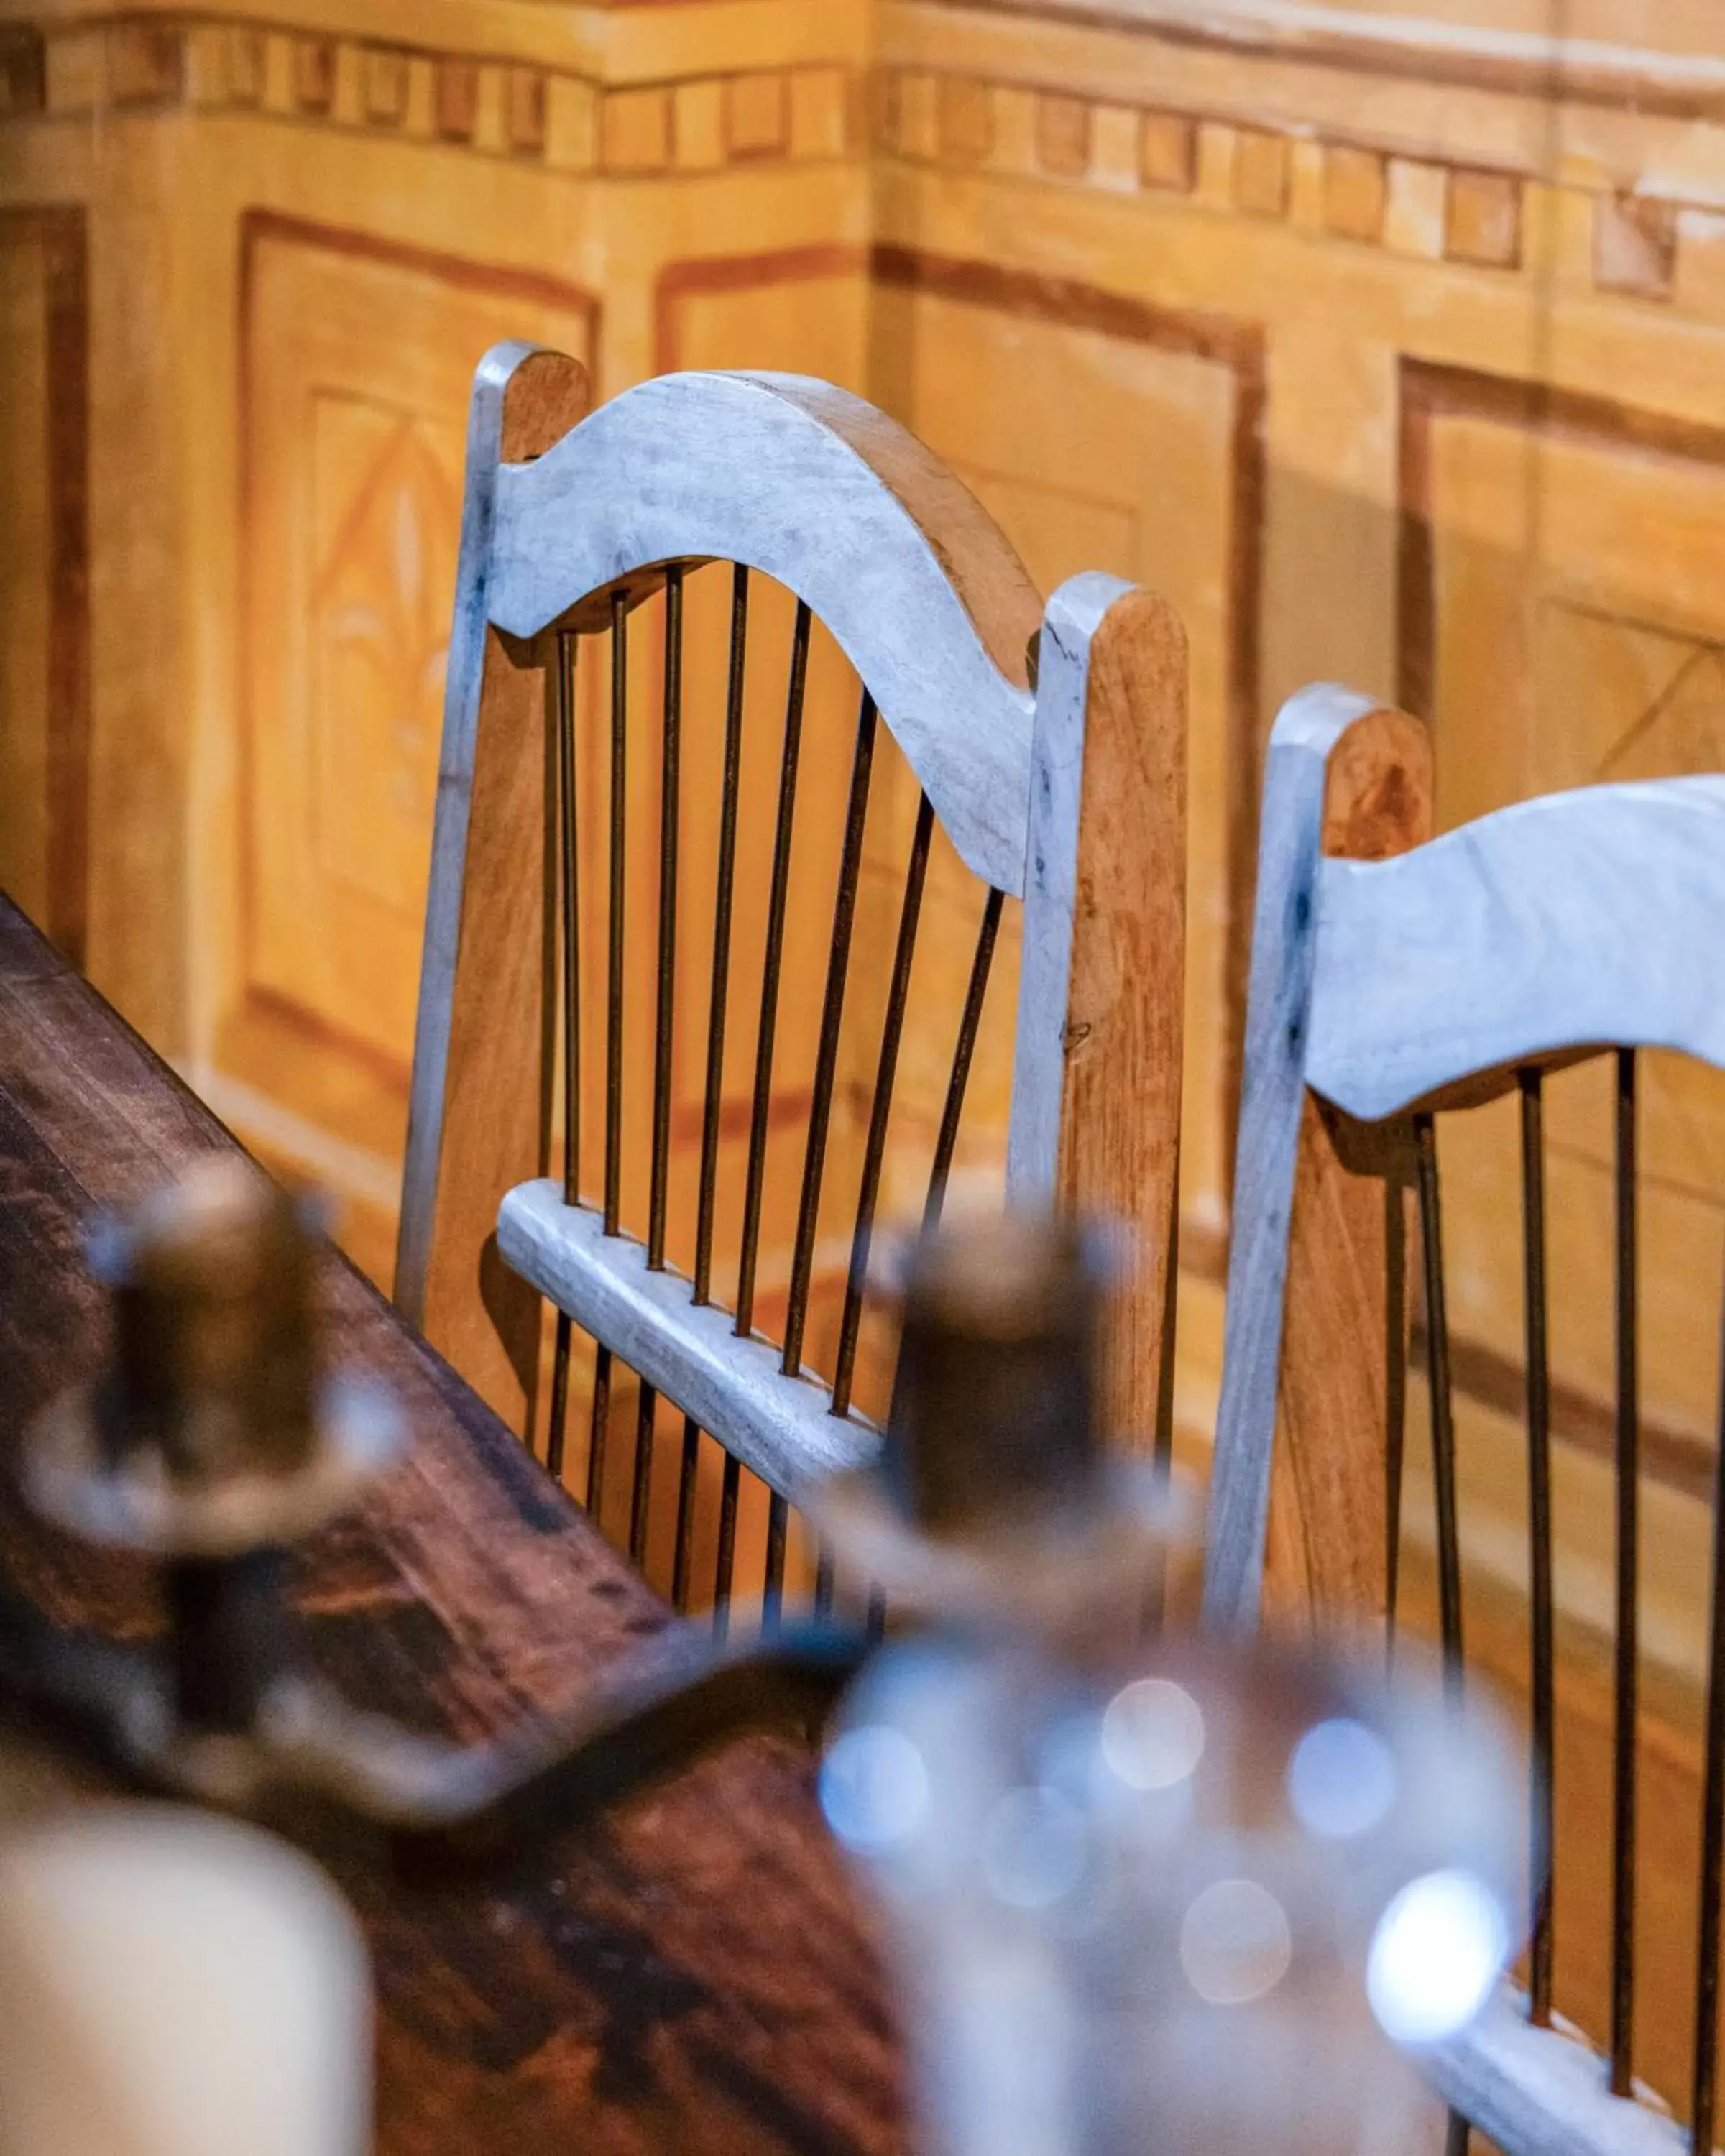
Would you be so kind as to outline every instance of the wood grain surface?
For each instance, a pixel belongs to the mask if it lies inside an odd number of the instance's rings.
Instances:
[[[1288,1235],[1285,1330],[1277,1395],[1278,1436],[1272,1455],[1265,1590],[1267,1608],[1281,1620],[1322,1625],[1382,1616],[1389,1604],[1389,1453],[1404,1415],[1409,1318],[1411,1150],[1404,1122],[1368,1128],[1331,1114],[1307,1092],[1302,1109]],[[1319,885],[1328,861],[1387,860],[1430,838],[1432,821],[1431,742],[1423,722],[1394,709],[1377,708],[1354,720],[1339,734],[1325,766]]]
[[[1050,600],[1042,634],[1034,743],[1024,932],[1008,1173],[1009,1190],[1031,1204],[1058,1199],[1128,1229],[1133,1248],[1108,1321],[1106,1418],[1112,1432],[1148,1444],[1170,1430],[1184,988],[1188,647],[1182,620],[1163,598],[1091,572],[1070,579]]]
[[[432,1898],[344,1873],[371,1943],[378,1993],[377,2148],[387,2156],[563,2150],[600,2156],[650,2152],[888,2152],[904,2147],[898,2053],[870,1928],[819,1825],[806,1758],[765,1740],[737,1748],[498,1889]],[[413,1420],[410,1455],[359,1512],[305,1546],[296,1589],[318,1662],[352,1697],[424,1726],[476,1738],[533,1709],[566,1707],[673,1621],[475,1397],[333,1253],[325,1278],[331,1353],[396,1387]],[[234,1141],[10,906],[0,900],[0,1442],[13,1458],[31,1414],[101,1353],[101,1309],[80,1254],[80,1228],[95,1209],[127,1203],[198,1154]],[[0,1558],[10,1578],[55,1618],[136,1633],[153,1622],[147,1576],[128,1563],[84,1552],[23,1517],[5,1476],[0,1499]]]
[[[543,668],[518,665],[489,625],[485,610],[499,461],[541,454],[586,411],[590,393],[584,369],[557,354],[512,343],[489,352],[475,378],[455,616],[452,628],[395,1286],[396,1301],[411,1324],[424,1328],[493,1408],[522,1430],[531,1427],[538,1337],[537,1301],[497,1264],[491,1240],[497,1190],[543,1169],[547,1159],[551,940],[546,906],[546,781],[549,749]]]
[[[1306,1102],[1306,1021],[1315,955],[1315,898],[1324,835],[1327,759],[1351,726],[1371,716],[1373,701],[1329,683],[1302,689],[1281,708],[1272,729],[1264,774],[1242,1092],[1235,1152],[1222,1383],[1217,1420],[1204,1585],[1205,1614],[1212,1622],[1253,1628],[1260,1612],[1281,1366],[1291,1223]]]

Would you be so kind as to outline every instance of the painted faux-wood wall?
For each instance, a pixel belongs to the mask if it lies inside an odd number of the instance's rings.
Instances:
[[[895,411],[961,472],[1006,527],[1044,591],[1080,567],[1107,569],[1165,592],[1189,628],[1194,729],[1179,1415],[1198,1434],[1213,1415],[1259,746],[1271,710],[1306,680],[1337,678],[1432,721],[1440,826],[1554,786],[1719,767],[1725,746],[1725,81],[1710,10],[1673,0],[1568,1],[1466,1],[1432,8],[1250,0],[0,0],[0,875],[254,1144],[335,1188],[361,1261],[387,1274],[398,1173],[467,382],[480,352],[504,334],[547,340],[588,362],[601,397],[670,367],[752,364],[829,374]],[[1695,1677],[1721,1250],[1725,1100],[1705,1074],[1650,1067],[1644,1086],[1643,1329],[1654,1654],[1681,1698]],[[1596,1075],[1574,1072],[1548,1090],[1561,1599],[1585,1636],[1609,1609],[1609,1136]],[[1491,1109],[1445,1130],[1445,1216],[1467,1527],[1515,1602],[1522,1535],[1512,1423],[1521,1379],[1512,1133]],[[985,1024],[973,1094],[972,1164],[987,1171],[1004,1145],[1010,1027]],[[910,796],[870,831],[879,940],[888,939]],[[806,1084],[817,994],[786,999],[785,1086]],[[816,799],[843,797],[843,729],[809,752]],[[928,904],[968,950],[957,878],[936,860]],[[911,1040],[903,1068],[913,1115],[944,1052]]]

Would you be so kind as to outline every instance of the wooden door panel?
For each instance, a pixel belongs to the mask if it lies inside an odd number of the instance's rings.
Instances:
[[[0,349],[6,352],[7,389],[0,402],[0,886],[80,964],[85,957],[89,731],[85,511],[87,324],[83,214],[80,210],[0,210]]]
[[[244,991],[260,991],[356,1049],[404,1068],[410,1058],[470,387],[477,357],[505,336],[531,336],[588,357],[588,316],[574,295],[562,309],[488,287],[484,280],[307,235],[266,233],[249,249],[245,341],[247,768],[245,794],[248,927]]]
[[[1433,571],[1432,649],[1439,823],[1450,826],[1518,798],[1563,787],[1725,768],[1725,607],[1717,570],[1725,554],[1725,491],[1705,437],[1656,448],[1599,412],[1563,424],[1540,432],[1509,419],[1442,412],[1428,423]],[[1725,1227],[1725,1075],[1686,1060],[1651,1054],[1639,1058],[1642,1394],[1651,1419],[1702,1446],[1711,1442],[1717,1379],[1716,1317]],[[1548,1081],[1550,1293],[1553,1376],[1604,1407],[1614,1388],[1611,1065],[1604,1060]],[[1512,1106],[1448,1119],[1442,1132],[1452,1326],[1515,1368],[1521,1363],[1522,1302]]]
[[[1183,1152],[1183,1210],[1219,1245],[1231,1137],[1231,943],[1240,906],[1230,807],[1242,782],[1238,701],[1252,674],[1255,599],[1238,543],[1243,402],[1253,394],[1246,350],[1219,332],[1208,343],[1182,318],[1120,302],[1090,307],[1081,288],[1044,286],[973,264],[928,265],[896,262],[877,293],[873,346],[884,377],[876,393],[962,475],[1001,524],[1045,593],[1081,569],[1105,569],[1164,593],[1179,613],[1190,636],[1191,727],[1186,1042],[1189,1074]],[[1016,952],[1009,923],[999,962],[1001,980],[973,1076],[978,1113],[1003,1150],[1011,1067],[1010,1018]],[[942,875],[931,879],[937,901],[952,911],[951,965],[967,962],[975,921]]]

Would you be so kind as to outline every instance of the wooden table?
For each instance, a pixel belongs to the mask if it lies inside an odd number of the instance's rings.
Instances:
[[[887,2152],[904,2146],[897,2053],[872,1940],[813,1804],[808,1760],[763,1739],[705,1764],[507,1890],[411,1899],[367,1880],[347,1881],[372,1943],[378,1997],[378,2149],[415,2156],[510,2156]],[[352,1696],[429,1727],[477,1738],[534,1707],[559,1708],[673,1620],[439,1357],[403,1327],[376,1291],[331,1252],[326,1286],[333,1353],[395,1386],[413,1419],[411,1453],[357,1514],[305,1547],[299,1589],[317,1660]],[[0,1440],[9,1459],[32,1413],[99,1353],[100,1306],[80,1255],[80,1226],[95,1207],[131,1201],[193,1156],[236,1142],[6,901],[0,899]],[[9,1493],[0,1496],[0,1566],[53,1617],[136,1631],[151,1621],[145,1572],[55,1537],[28,1519]]]

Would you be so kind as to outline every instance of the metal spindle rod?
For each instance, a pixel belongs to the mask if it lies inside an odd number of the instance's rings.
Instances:
[[[664,1268],[670,1147],[673,1032],[675,1019],[676,915],[683,635],[683,568],[675,565],[667,571],[665,605],[664,685],[655,1066],[647,1265],[650,1270]]]
[[[734,1584],[736,1532],[740,1491],[741,1462],[728,1452],[725,1453],[715,1572],[714,1632],[722,1640],[728,1632],[730,1604]]]
[[[772,1630],[779,1623],[782,1609],[786,1560],[788,1511],[788,1501],[775,1491],[770,1496],[763,1581],[762,1610],[762,1629]]]
[[[1440,1624],[1446,1687],[1452,1697],[1459,1697],[1462,1676],[1462,1614],[1451,1394],[1435,1134],[1432,1116],[1425,1114],[1414,1117],[1426,1306],[1428,1371],[1440,1578]],[[1447,2116],[1445,2156],[1469,2156],[1472,2130],[1465,2116],[1452,2108]]]
[[[561,1480],[564,1466],[572,1324],[567,1314],[559,1308],[556,1316],[554,1338],[552,1393],[546,1460],[547,1468],[554,1479]]]
[[[1691,2147],[1696,2156],[1710,2156],[1714,2146],[1722,1890],[1722,1863],[1725,1863],[1725,1341],[1722,1341],[1720,1385],[1714,1476],[1710,1621],[1701,1829],[1700,1905],[1698,1915],[1691,2104]]]
[[[570,1207],[578,1204],[581,1158],[580,960],[576,736],[576,671],[578,639],[572,632],[562,631],[557,637],[556,690],[560,788],[562,958],[564,1151],[563,1200]]]
[[[608,1434],[612,1358],[610,1349],[602,1343],[597,1347],[591,1415],[586,1503],[587,1512],[597,1522],[600,1517],[603,1499],[606,1446]]]
[[[772,1081],[772,1070],[790,865],[791,845],[811,619],[809,606],[798,601],[793,630],[757,1032],[735,1328],[740,1337],[752,1331]]]
[[[557,814],[562,973],[562,1099],[564,1127],[563,1199],[567,1206],[578,1204],[580,1161],[580,1094],[579,926],[578,875],[575,708],[577,639],[572,632],[561,631],[557,638],[554,696],[559,785]],[[547,1464],[552,1476],[561,1479],[565,1458],[572,1327],[567,1314],[559,1310],[556,1320]]]
[[[933,1158],[924,1214],[924,1227],[932,1228],[939,1220],[951,1168],[1003,909],[1004,892],[992,887],[987,894],[960,1021]]]
[[[709,1301],[723,1081],[738,806],[741,784],[741,750],[745,692],[749,570],[738,563],[733,568],[731,638],[720,823],[693,1290],[693,1300],[699,1305]]]
[[[782,1368],[787,1375],[800,1370],[823,1176],[859,880],[876,726],[876,710],[872,696],[865,689],[860,703],[845,833],[834,903],[832,938],[823,1005],[788,1303]]]
[[[644,1564],[650,1502],[657,1396],[655,1389],[644,1382],[639,1386],[629,1532],[629,1556],[638,1568]]]
[[[1406,1399],[1408,1312],[1406,1186],[1400,1176],[1387,1177],[1384,1188],[1386,1265],[1385,1352],[1387,1388],[1385,1407],[1386,1538],[1385,1564],[1386,1650],[1393,1665],[1399,1605],[1402,1523],[1406,1448]]]
[[[849,1413],[879,1188],[933,825],[933,809],[926,793],[920,798],[907,867],[886,1008],[883,1022],[842,1315],[831,1401],[832,1413],[841,1416]]]
[[[613,593],[611,603],[612,657],[608,892],[608,948],[603,1208],[603,1229],[608,1235],[619,1233],[621,1181],[621,1111],[623,1078],[623,1002],[626,890],[625,864],[627,782],[627,598],[621,590]]]
[[[1428,1113],[1414,1116],[1426,1310],[1427,1355],[1438,1550],[1441,1639],[1447,1681],[1453,1691],[1459,1689],[1463,1652],[1461,1592],[1450,1378],[1436,1150],[1433,1117]]]
[[[1610,2083],[1613,2094],[1627,2097],[1631,2089],[1634,2017],[1638,1637],[1637,1615],[1639,1441],[1637,1312],[1635,1058],[1633,1050],[1622,1050],[1616,1057],[1615,1141],[1616,1581],[1615,1656],[1613,1868]]]
[[[693,1417],[685,1414],[680,1471],[676,1535],[674,1556],[672,1598],[675,1607],[681,1613],[688,1609],[691,1584],[693,1548],[701,1439],[701,1430]]]
[[[1523,1286],[1529,1501],[1532,1679],[1532,1748],[1530,2017],[1537,2026],[1550,2025],[1553,1989],[1553,1918],[1555,1709],[1551,1473],[1542,1079],[1538,1069],[1520,1071],[1523,1238]]]

